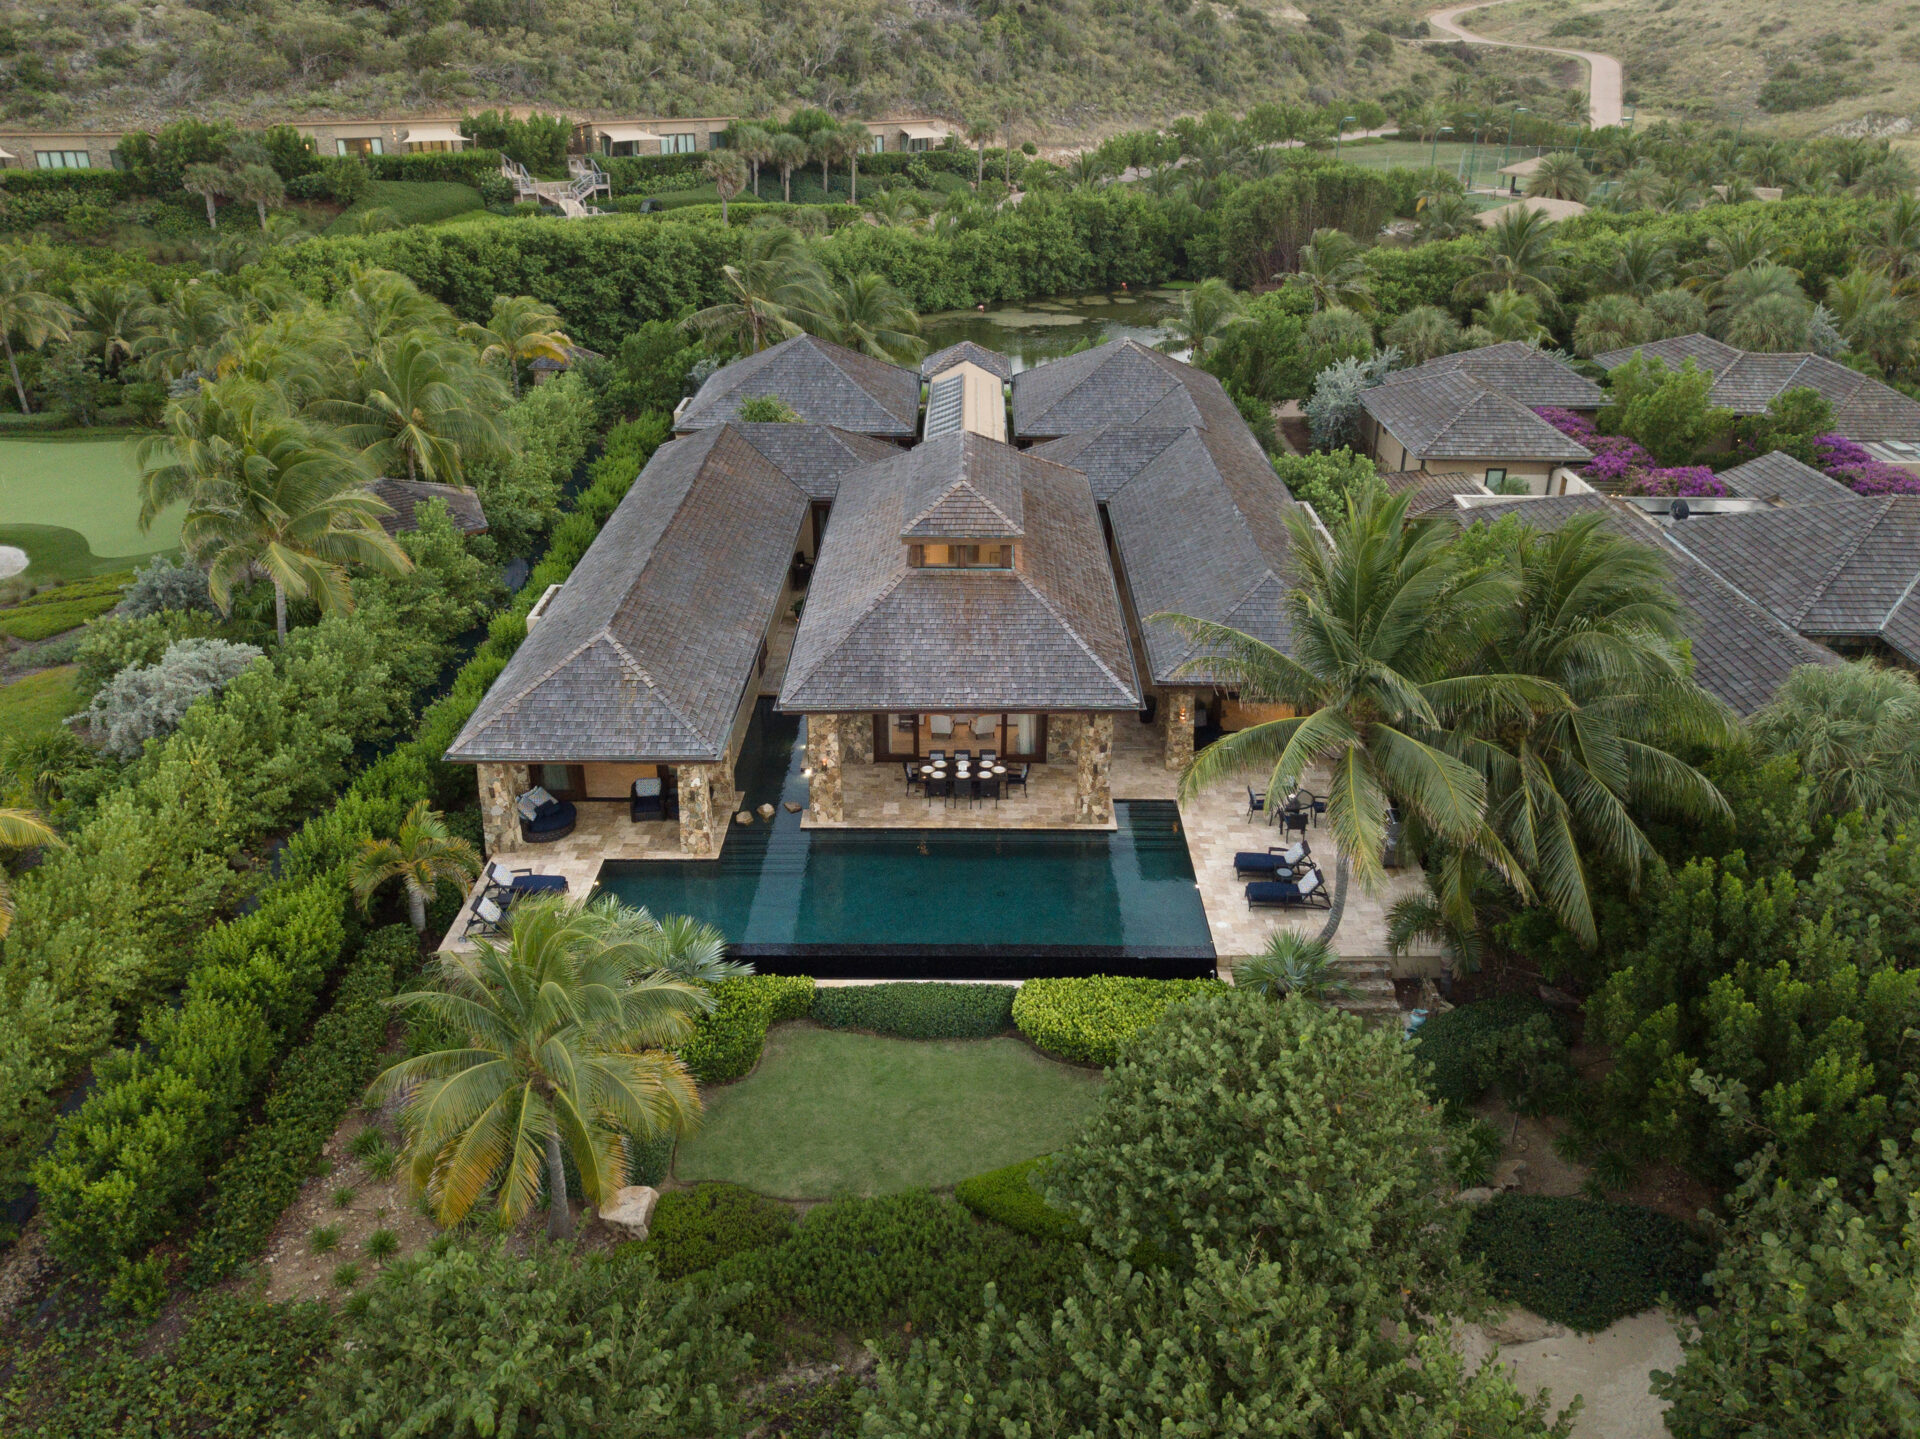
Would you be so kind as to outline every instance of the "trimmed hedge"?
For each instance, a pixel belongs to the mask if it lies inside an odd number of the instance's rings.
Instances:
[[[1496,1081],[1509,1082],[1511,1064],[1517,1057],[1518,1031],[1533,1029],[1539,1031],[1539,1045],[1549,1049],[1559,1037],[1550,1009],[1535,997],[1523,995],[1504,995],[1462,1006],[1429,1017],[1413,1037],[1417,1058],[1429,1067],[1423,1086],[1432,1098],[1459,1115],[1469,1110]]]
[[[907,982],[870,985],[825,987],[816,990],[811,1015],[822,1026],[839,1029],[859,1029],[911,1039],[981,1038],[999,1034],[1010,1028],[1012,1006],[1017,989],[1011,985]]]
[[[1107,1066],[1117,1062],[1129,1041],[1156,1022],[1167,1006],[1212,988],[1217,980],[1164,980],[1103,976],[1028,980],[1021,988],[1012,1006],[1012,1017],[1021,1032],[1041,1050],[1070,1062]]]
[[[768,1028],[774,1023],[807,1016],[814,1002],[814,983],[809,977],[759,975],[719,982],[713,986],[714,1008],[698,1017],[694,1033],[679,1053],[698,1082],[708,1084],[727,1082],[747,1075],[759,1060]]]
[[[1083,1229],[1070,1215],[1047,1204],[1036,1186],[1049,1157],[1040,1156],[961,1181],[955,1188],[955,1198],[976,1215],[1036,1239],[1076,1241],[1083,1237]]]
[[[657,1203],[647,1240],[631,1246],[632,1251],[649,1255],[662,1279],[678,1280],[748,1252],[784,1243],[793,1234],[794,1216],[786,1206],[733,1184],[707,1184],[691,1190],[678,1190],[662,1195]]]
[[[497,150],[475,148],[456,152],[394,154],[362,157],[362,161],[373,180],[413,182],[450,181],[476,187],[487,177],[500,175],[502,158]]]
[[[218,1172],[204,1222],[191,1247],[190,1281],[199,1287],[217,1281],[254,1256],[270,1234],[282,1211],[295,1199],[329,1138],[378,1067],[392,1015],[387,1003],[397,978],[411,972],[419,957],[418,939],[410,927],[396,924],[374,934],[339,984],[331,1009],[315,1023],[310,1038],[283,1063],[266,1101],[264,1121],[249,1132],[240,1148]]]
[[[1485,1263],[1491,1292],[1583,1333],[1597,1332],[1620,1319],[1653,1307],[1663,1296],[1685,1312],[1705,1302],[1703,1280],[1712,1251],[1689,1226],[1645,1207],[1575,1198],[1507,1194],[1475,1209],[1463,1239],[1463,1251]]]
[[[30,603],[0,611],[0,633],[24,641],[38,641],[80,626],[112,610],[119,603],[117,594],[104,594]]]

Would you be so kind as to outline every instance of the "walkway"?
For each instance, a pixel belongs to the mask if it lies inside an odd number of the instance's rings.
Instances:
[[[1595,129],[1616,126],[1623,122],[1623,69],[1616,57],[1594,52],[1492,39],[1470,32],[1458,23],[1459,16],[1502,3],[1507,0],[1475,0],[1470,4],[1452,6],[1427,14],[1426,21],[1439,34],[1431,43],[1461,43],[1527,50],[1581,59],[1588,65],[1590,123]]]

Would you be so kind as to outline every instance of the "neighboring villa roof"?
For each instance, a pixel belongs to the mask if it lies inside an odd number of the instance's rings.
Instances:
[[[928,355],[919,368],[922,377],[930,379],[961,363],[971,363],[1000,378],[1003,382],[1011,380],[1013,373],[1012,361],[1007,355],[987,348],[969,340],[964,340]]]
[[[1511,203],[1479,212],[1475,218],[1482,227],[1492,228],[1508,215],[1518,211],[1531,211],[1539,214],[1549,221],[1556,222],[1571,219],[1587,213],[1588,207],[1579,201],[1538,196],[1522,198]]]
[[[1390,372],[1381,383],[1393,384],[1443,373],[1463,373],[1527,407],[1552,406],[1578,410],[1596,410],[1607,402],[1603,389],[1562,361],[1525,342],[1510,341],[1440,356],[1416,366]]]
[[[1689,357],[1716,376],[1709,402],[1742,415],[1763,414],[1772,398],[1791,388],[1813,388],[1829,402],[1834,412],[1833,430],[1862,443],[1892,441],[1920,442],[1920,403],[1896,390],[1832,360],[1809,353],[1745,352],[1703,335],[1694,334],[1603,353],[1593,359],[1610,371],[1639,353],[1662,359],[1670,368],[1679,368]]]
[[[1214,377],[1132,340],[1119,340],[1021,372],[1012,379],[1014,435],[1023,440],[1053,438],[1112,425],[1176,428],[1206,425],[1209,393],[1225,394]]]
[[[1455,497],[1461,495],[1484,495],[1489,493],[1477,477],[1464,472],[1438,473],[1423,471],[1403,471],[1384,474],[1380,476],[1390,494],[1411,494],[1406,513],[1409,518],[1456,511]]]
[[[715,763],[723,757],[741,697],[786,579],[798,531],[808,511],[808,498],[732,426],[722,426],[664,445],[656,452],[446,753],[449,760],[471,762],[642,760]]]
[[[782,710],[810,712],[907,711],[964,707],[1019,711],[1135,710],[1140,704],[1127,634],[1095,504],[1084,474],[966,432],[943,437],[845,475],[814,574],[779,701]],[[1017,493],[1021,566],[1016,570],[910,568],[908,535],[948,503],[983,506],[1003,514]]]
[[[390,536],[418,529],[417,506],[435,499],[444,500],[452,522],[463,534],[483,534],[489,526],[478,496],[473,490],[445,484],[382,477],[371,481],[368,486],[370,491],[389,506],[391,513],[379,516],[379,522]]]
[[[920,379],[917,373],[807,334],[727,364],[709,377],[675,420],[675,430],[686,432],[736,420],[740,404],[748,399],[769,396],[783,400],[802,420],[873,436],[908,439],[918,431]]]
[[[830,426],[788,422],[735,423],[735,427],[764,457],[815,500],[831,501],[837,492],[839,477],[849,470],[899,452],[898,444]]]
[[[1462,370],[1432,372],[1369,388],[1360,395],[1361,406],[1417,459],[1502,459],[1544,462],[1578,463],[1591,459],[1591,452],[1535,414],[1530,408]]]
[[[1669,542],[1716,572],[1731,586],[1801,633],[1813,637],[1881,640],[1911,663],[1920,663],[1920,497],[1886,496],[1771,510],[1700,516],[1667,530]]]
[[[1152,684],[1204,685],[1204,676],[1180,671],[1205,652],[1168,624],[1148,622],[1155,613],[1177,613],[1226,624],[1284,650],[1291,640],[1284,604],[1290,537],[1284,517],[1297,506],[1235,411],[1231,420],[1216,412],[1210,427],[1175,430],[1121,426],[1061,438],[1031,452],[1086,470],[1106,510],[1122,572],[1145,645]]]
[[[1852,497],[1852,493],[1846,486],[1782,451],[1772,451],[1737,467],[1719,472],[1718,477],[1735,497],[1764,500],[1781,505],[1802,505],[1830,503]]]
[[[1480,505],[1457,512],[1460,523],[1495,522],[1509,513],[1542,530],[1556,527],[1579,514],[1600,512],[1610,532],[1661,548],[1667,559],[1676,592],[1685,608],[1680,624],[1689,638],[1698,683],[1744,716],[1766,704],[1792,669],[1810,663],[1839,663],[1835,653],[1801,636],[1694,558],[1690,552],[1670,542],[1673,531],[1662,529],[1638,511],[1599,495],[1569,495]],[[1762,511],[1758,516],[1715,516],[1687,522],[1687,527],[1769,515]],[[1805,510],[1775,512],[1782,516],[1807,514]]]
[[[1522,178],[1529,177],[1538,170],[1544,157],[1536,156],[1514,162],[1499,169],[1499,174]]]
[[[562,347],[567,353],[564,361],[543,355],[530,362],[529,369],[538,373],[548,373],[564,371],[576,363],[604,359],[603,355],[584,346],[569,344]]]

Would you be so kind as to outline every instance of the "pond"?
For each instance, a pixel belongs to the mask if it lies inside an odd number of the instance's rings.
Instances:
[[[923,335],[930,353],[967,339],[1010,356],[1017,372],[1090,346],[1128,338],[1157,348],[1174,333],[1168,321],[1180,299],[1177,289],[1152,289],[1139,292],[1052,297],[978,310],[941,312],[923,317]],[[1185,359],[1184,348],[1169,352]]]

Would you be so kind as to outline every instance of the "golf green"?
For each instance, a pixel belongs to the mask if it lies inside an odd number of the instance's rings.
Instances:
[[[142,532],[138,523],[140,503],[133,437],[124,434],[0,439],[0,541],[27,550],[35,577],[52,572],[76,578],[83,564],[91,574],[129,567],[130,561],[177,548],[184,510],[177,506],[159,516],[150,530]],[[77,554],[72,535],[81,541]]]
[[[775,1198],[820,1199],[843,1193],[878,1194],[916,1187],[947,1187],[967,1177],[1054,1150],[1073,1139],[1096,1101],[1102,1074],[1053,1062],[1017,1038],[918,1042],[826,1029],[801,1022],[780,1025],[770,1032],[759,1067],[741,1081],[704,1091],[708,1111],[699,1132],[679,1145],[673,1171],[679,1181],[731,1181]]]

